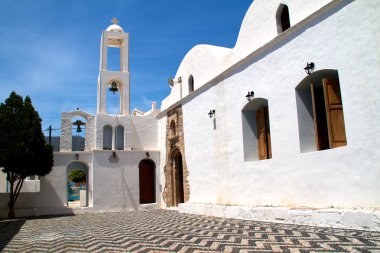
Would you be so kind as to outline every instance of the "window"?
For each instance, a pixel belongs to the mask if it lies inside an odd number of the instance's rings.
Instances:
[[[116,132],[115,137],[116,135],[115,142],[116,149],[121,150],[125,149],[124,148],[124,130],[123,126],[120,125],[116,127]]]
[[[276,15],[277,26],[277,30],[279,34],[290,28],[290,25],[289,10],[287,6],[288,5],[281,4],[280,5],[278,8]]]
[[[170,124],[170,138],[172,138],[176,136],[176,126],[174,120],[172,120]]]
[[[194,90],[194,79],[192,75],[190,75],[188,82],[188,87],[189,93],[193,92]]]
[[[322,70],[311,74],[298,85],[296,89],[297,113],[298,113],[300,146],[301,152],[306,152],[330,149],[347,145],[343,109],[343,105],[338,74],[335,70]]]
[[[106,150],[111,150],[112,148],[112,127],[108,125],[107,125],[103,127],[103,149]]]
[[[272,157],[271,145],[270,130],[269,118],[268,103],[266,99],[260,98],[256,98],[251,101],[243,108],[242,113],[243,140],[244,156],[244,161],[251,161],[269,159]]]

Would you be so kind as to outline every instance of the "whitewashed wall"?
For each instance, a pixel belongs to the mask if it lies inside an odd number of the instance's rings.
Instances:
[[[380,131],[380,103],[378,99],[380,74],[380,58],[379,23],[375,14],[380,12],[380,4],[374,1],[330,1],[335,4],[328,10],[312,20],[292,28],[262,48],[259,54],[254,53],[234,67],[232,72],[227,71],[192,94],[182,100],[187,164],[189,171],[190,193],[190,203],[230,204],[258,206],[272,206],[347,207],[380,207],[380,197],[378,190],[380,179],[380,139],[376,137]],[[325,69],[336,69],[339,75],[348,145],[344,147],[316,152],[301,153],[300,148],[295,87],[307,76],[303,69],[307,62],[315,62],[315,71]],[[255,96],[268,99],[273,158],[268,160],[244,162],[241,111],[247,102],[245,96],[249,90],[255,91]],[[292,19],[297,11],[303,11],[301,16],[305,18],[323,5],[321,1],[306,12],[291,6],[297,1],[287,1],[292,25]],[[206,115],[210,109],[216,109],[215,123]],[[256,34],[247,43],[262,36],[271,39],[271,35]],[[255,1],[257,8],[266,5],[261,1]],[[275,18],[263,15],[258,18]],[[183,69],[181,73],[187,73],[188,69]],[[242,30],[240,34],[249,33]]]
[[[44,177],[40,177],[40,192],[21,192],[16,203],[16,216],[21,216],[44,215],[62,213],[68,213],[72,212],[71,209],[67,209],[65,206],[67,203],[67,165],[76,160],[75,156],[75,152],[54,152],[54,166],[51,172]],[[9,199],[9,193],[2,193],[0,196],[0,217],[6,217],[7,213],[7,203]],[[86,163],[89,167],[90,175],[92,169],[91,152],[79,152],[81,153],[79,161]],[[91,182],[88,186],[91,192]],[[22,190],[24,190],[24,186]]]
[[[154,150],[134,151],[114,151],[118,154],[119,162],[117,163],[111,163],[109,159],[113,151],[102,151],[94,151],[93,162],[94,166],[93,183],[93,207],[97,209],[108,210],[136,209],[140,208],[139,197],[139,170],[138,166],[141,160],[146,159],[146,152],[149,152],[151,158],[156,164],[156,197],[157,205],[160,205],[160,190],[161,186],[159,173],[160,163],[159,152]]]

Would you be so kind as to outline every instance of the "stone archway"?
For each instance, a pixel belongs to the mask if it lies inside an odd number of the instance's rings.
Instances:
[[[190,187],[188,179],[189,174],[186,163],[185,152],[184,136],[182,114],[182,110],[181,106],[177,106],[177,107],[168,112],[167,119],[166,148],[166,161],[164,170],[165,176],[165,187],[163,193],[163,197],[167,207],[176,206],[180,203],[184,203],[189,200],[190,192]],[[173,131],[173,125],[175,125],[175,131]]]

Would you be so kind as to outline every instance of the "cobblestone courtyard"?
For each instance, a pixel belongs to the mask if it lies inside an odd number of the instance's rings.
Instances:
[[[380,252],[380,232],[374,232],[279,224],[218,218],[181,214],[176,211],[162,210],[147,210],[141,211],[110,213],[84,214],[73,216],[7,221],[0,221],[0,250],[6,252]]]

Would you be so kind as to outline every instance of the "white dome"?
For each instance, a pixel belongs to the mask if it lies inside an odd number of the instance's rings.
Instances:
[[[116,24],[113,24],[109,26],[106,30],[106,31],[117,32],[123,32],[123,30],[120,26]]]

